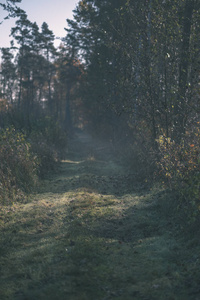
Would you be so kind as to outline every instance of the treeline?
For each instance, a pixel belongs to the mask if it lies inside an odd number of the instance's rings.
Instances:
[[[43,176],[49,171],[53,169],[56,161],[63,157],[69,138],[73,131],[73,125],[75,117],[79,123],[78,117],[71,113],[79,101],[74,101],[74,107],[70,105],[71,99],[75,99],[74,92],[76,88],[78,80],[83,72],[82,67],[78,59],[73,56],[70,46],[63,44],[57,50],[54,46],[55,36],[44,21],[40,29],[37,24],[29,21],[25,12],[17,7],[14,3],[19,1],[9,1],[2,7],[8,12],[8,16],[16,17],[16,24],[11,30],[11,47],[1,48],[0,85],[0,158],[1,162],[0,171],[0,202],[5,203],[21,198],[35,186],[38,176]]]
[[[16,26],[10,30],[12,39],[10,48],[2,48],[1,65],[1,105],[12,107],[18,114],[21,122],[26,126],[27,130],[31,130],[32,123],[45,114],[51,117],[56,121],[66,130],[70,131],[72,124],[72,120],[69,103],[72,90],[76,83],[82,72],[80,63],[73,55],[71,49],[63,44],[59,49],[55,49],[54,44],[55,37],[52,31],[48,27],[47,23],[43,23],[40,31],[36,23],[32,23],[28,20],[25,12],[21,12],[16,22]],[[1,120],[1,126],[5,125],[5,120]]]
[[[146,126],[152,138],[152,144],[162,134],[173,139],[180,139],[190,125],[194,125],[199,116],[199,66],[200,62],[199,53],[200,43],[198,38],[200,30],[199,22],[200,20],[199,5],[198,1],[192,0],[178,1],[136,1],[90,1],[80,1],[74,13],[75,21],[68,20],[69,28],[67,37],[68,43],[73,48],[75,53],[84,61],[86,70],[85,78],[84,95],[91,114],[90,120],[94,119],[97,125],[96,121],[100,115],[101,117],[98,127],[110,122],[107,113],[108,109],[118,114],[125,114],[130,126]]]

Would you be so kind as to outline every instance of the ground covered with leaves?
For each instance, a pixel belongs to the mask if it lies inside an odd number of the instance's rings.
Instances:
[[[168,195],[164,190],[137,181],[137,174],[131,173],[115,158],[107,145],[99,143],[95,144],[89,136],[81,134],[76,139],[66,157],[59,166],[57,172],[42,182],[39,192],[29,198],[27,202],[1,208],[0,219],[0,299],[33,300],[37,299],[102,300],[112,299],[131,300],[135,299],[152,300],[189,300],[200,300],[200,263],[199,258],[200,248],[198,239],[195,231],[185,231],[185,228],[173,213],[172,202]]]

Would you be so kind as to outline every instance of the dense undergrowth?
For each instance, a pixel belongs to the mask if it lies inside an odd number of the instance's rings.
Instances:
[[[129,168],[129,172],[135,175],[136,179],[146,184],[158,185],[165,188],[173,198],[173,206],[175,209],[174,213],[184,215],[185,221],[188,225],[200,219],[200,122],[195,122],[193,125],[187,128],[185,134],[182,135],[180,139],[167,137],[166,133],[162,133],[162,129],[158,138],[154,141],[152,140],[151,131],[143,123],[142,128],[134,128],[134,131],[125,139],[121,143],[117,141],[115,144],[115,151],[119,160]]]
[[[1,130],[0,135],[0,141],[1,145],[0,152],[0,161],[1,159],[0,174],[1,179],[0,186],[0,199],[1,203],[7,203],[8,200],[18,200],[24,196],[24,192],[28,192],[36,184],[37,178],[37,170],[39,166],[39,162],[37,158],[31,151],[31,144],[27,141],[26,136],[22,133],[17,131],[12,127]]]
[[[200,127],[198,122],[195,127],[187,131],[180,141],[176,142],[170,139],[165,137],[164,135],[160,136],[158,140],[160,157],[158,162],[159,173],[166,187],[168,187],[176,196],[176,207],[184,213],[187,221],[190,223],[196,221],[200,216]]]
[[[55,168],[55,163],[61,158],[66,147],[66,136],[61,129],[58,124],[54,124],[53,119],[46,117],[32,123],[31,130],[27,131],[25,127],[9,124],[0,130],[0,159],[1,163],[0,168],[0,204],[9,204],[21,200],[37,186],[39,179],[44,177],[49,172]]]

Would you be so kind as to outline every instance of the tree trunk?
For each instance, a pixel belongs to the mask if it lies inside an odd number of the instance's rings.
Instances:
[[[72,133],[72,124],[71,115],[70,100],[70,96],[71,86],[69,83],[67,86],[66,98],[65,111],[65,123],[64,121],[65,128],[69,135],[73,134]]]
[[[192,22],[192,18],[194,7],[194,0],[186,0],[185,8],[184,10],[183,25],[182,42],[182,46],[180,58],[179,75],[179,89],[177,102],[175,108],[175,123],[176,129],[177,127],[176,134],[180,139],[181,135],[185,133],[186,113],[187,93],[188,85],[187,87],[188,81],[188,74],[190,55],[189,56],[190,46],[190,39]]]

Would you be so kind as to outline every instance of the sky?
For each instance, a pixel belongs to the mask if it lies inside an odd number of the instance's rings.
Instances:
[[[21,4],[17,5],[22,8],[27,13],[28,19],[32,22],[36,22],[40,28],[43,22],[45,22],[49,25],[49,29],[53,31],[54,35],[57,37],[63,37],[66,35],[66,31],[64,29],[67,25],[66,19],[73,19],[73,14],[72,10],[75,9],[76,5],[79,1],[77,0],[22,0]],[[10,43],[11,37],[9,37],[11,28],[15,26],[16,19],[10,19],[4,21],[0,26],[0,47],[9,47]],[[2,8],[0,8],[0,23],[6,15]],[[60,41],[56,40],[55,44],[57,47],[60,43]],[[0,3],[5,3],[5,0],[0,0]]]

